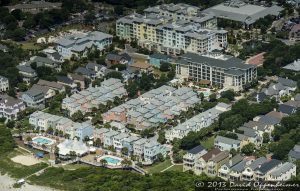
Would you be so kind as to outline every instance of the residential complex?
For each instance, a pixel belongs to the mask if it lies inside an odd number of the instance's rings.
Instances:
[[[4,92],[8,90],[9,88],[9,81],[6,77],[2,76],[0,76],[0,92]]]
[[[274,5],[269,7],[260,5],[249,4],[242,0],[230,0],[209,8],[203,11],[204,13],[211,14],[215,15],[218,18],[234,21],[238,22],[242,24],[247,28],[254,24],[256,21],[269,15],[270,15],[278,17],[283,9],[284,8],[278,7],[280,6]]]
[[[207,151],[200,145],[187,152],[183,160],[184,171],[188,170],[192,170],[195,174],[199,174],[204,173],[210,176],[217,176],[225,180],[236,181],[285,181],[296,175],[296,165],[292,163],[288,162],[282,163],[284,162],[274,159],[268,159],[264,157],[256,158],[252,156],[248,157],[245,157],[239,154],[233,156],[227,151],[222,151],[217,148]]]
[[[156,89],[151,90],[143,94],[136,99],[132,99],[123,104],[112,109],[102,115],[104,122],[116,121],[125,123],[132,124],[138,129],[141,130],[147,128],[154,127],[159,125],[159,123],[165,123],[168,119],[172,119],[182,111],[184,111],[191,107],[200,102],[200,100],[195,92],[190,88],[185,87],[177,89],[169,86],[164,85]]]
[[[257,78],[257,70],[255,66],[247,64],[243,61],[237,58],[231,56],[218,53],[211,53],[200,55],[195,54],[191,53],[182,54],[179,60],[175,61],[176,67],[176,74],[178,78],[188,79],[192,79],[196,81],[201,83],[201,80],[208,80],[211,86],[213,85],[229,89],[233,89],[235,91],[241,91],[244,85],[253,81]]]
[[[5,118],[10,119],[8,120],[16,119],[19,112],[25,110],[25,104],[20,100],[16,98],[11,97],[5,94],[4,95],[0,95],[0,118],[4,117]]]
[[[147,139],[135,136],[130,135],[127,133],[122,133],[117,131],[111,130],[107,131],[101,130],[103,135],[103,145],[105,148],[112,147],[115,149],[117,153],[121,153],[122,149],[126,147],[127,151],[126,155],[132,155],[137,157],[139,161],[144,161],[148,163],[152,163],[157,160],[159,154],[166,156],[168,149],[164,146],[159,143],[155,140],[151,139]]]
[[[87,137],[91,137],[93,134],[93,130],[94,128],[90,123],[86,122],[80,123],[74,122],[67,118],[59,116],[54,115],[40,111],[37,111],[30,115],[29,122],[33,126],[40,131],[46,131],[51,127],[54,131],[56,130],[68,135],[70,139],[72,139],[76,137],[80,140],[84,140],[86,136]]]
[[[165,137],[167,141],[171,141],[175,138],[181,139],[186,136],[187,136],[189,132],[193,131],[194,132],[200,131],[203,128],[209,127],[210,125],[218,119],[219,114],[220,114],[231,109],[231,106],[224,103],[220,103],[214,107],[203,112],[182,123],[177,126],[170,129],[165,132]]]
[[[155,50],[169,54],[179,54],[182,52],[180,51],[198,53],[209,52],[215,49],[224,49],[227,45],[227,31],[217,29],[217,20],[214,15],[210,14],[201,13],[198,7],[196,7],[184,4],[164,4],[148,8],[144,10],[145,15],[133,14],[126,16],[117,20],[116,27],[116,34],[119,38],[131,41],[137,40],[138,44],[141,46],[151,50]]]
[[[56,48],[59,54],[65,59],[70,59],[73,55],[77,57],[86,57],[89,50],[93,49],[97,49],[101,51],[108,47],[112,42],[112,40],[113,36],[99,31],[94,31],[90,32],[73,34],[68,35],[61,38],[56,41],[57,46]]]
[[[110,79],[103,81],[99,87],[90,87],[77,93],[76,93],[71,96],[64,99],[63,100],[62,105],[62,109],[68,110],[69,114],[69,115],[73,115],[75,112],[80,111],[83,113],[91,112],[93,107],[94,108],[98,108],[100,104],[106,105],[108,101],[109,101],[113,102],[116,97],[121,98],[126,97],[127,93],[121,80],[113,78],[110,78]]]

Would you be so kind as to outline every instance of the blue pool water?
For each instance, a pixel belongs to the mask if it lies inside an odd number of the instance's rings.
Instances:
[[[51,143],[53,141],[50,141],[50,140],[39,137],[33,140],[33,142],[37,144],[43,145],[43,144],[47,145]]]
[[[105,160],[109,163],[117,165],[120,161],[120,160],[114,158],[108,157],[104,157],[106,158],[102,158]]]

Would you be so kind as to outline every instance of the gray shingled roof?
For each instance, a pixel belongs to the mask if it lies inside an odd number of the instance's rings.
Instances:
[[[200,145],[197,146],[189,150],[188,153],[195,154],[197,154],[203,151],[204,150],[206,149],[202,146]]]
[[[223,60],[209,57],[192,53],[185,53],[187,54],[183,54],[179,60],[177,62],[181,64],[188,65],[190,61],[191,62],[196,63],[200,63],[215,67],[224,69],[226,73],[234,75],[239,75],[241,74],[240,70],[246,70],[255,67],[255,66],[249,64],[245,64],[245,62],[237,58],[229,56],[227,60]]]
[[[271,160],[264,163],[258,168],[256,170],[263,174],[265,174],[277,166],[282,162],[280,161],[275,159],[271,159]]]
[[[280,175],[285,173],[290,170],[290,169],[294,167],[294,164],[289,162],[285,162],[284,164],[280,166],[270,173],[270,175],[276,177],[280,176]]]

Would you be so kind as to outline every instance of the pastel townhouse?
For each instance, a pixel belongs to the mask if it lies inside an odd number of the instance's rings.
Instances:
[[[122,144],[124,149],[125,147],[129,150],[128,151],[127,155],[129,156],[133,155],[134,149],[133,147],[134,143],[140,139],[140,137],[134,136],[128,136],[130,137],[125,137],[127,138],[123,139]]]
[[[80,140],[82,141],[86,139],[86,138],[90,139],[88,138],[92,137],[94,128],[91,123],[85,122],[81,122],[83,123],[75,123],[73,124],[76,130],[74,131],[76,131],[75,136],[76,137]]]
[[[138,140],[133,143],[133,155],[139,158],[138,159],[140,162],[143,159],[144,155],[144,146],[147,142],[148,140],[144,138],[142,138]]]
[[[193,106],[200,101],[196,93],[190,88],[182,88],[176,89],[170,86],[165,85],[155,89],[151,90],[143,94],[136,99],[132,99],[117,107],[110,110],[102,115],[104,122],[116,121],[134,125],[137,129],[141,130],[153,127],[157,127],[161,123],[165,123],[168,119],[172,119],[182,111],[184,111]],[[126,114],[126,118],[124,118],[124,114]]]
[[[175,127],[171,128],[170,130],[166,130],[165,135],[167,141],[169,142],[171,141],[175,138],[181,139],[185,136],[191,131],[195,132],[199,131],[203,128],[205,128],[209,126],[218,119],[218,116],[222,113],[231,109],[231,106],[227,104],[223,103],[218,103],[216,106],[203,112],[180,124]]]
[[[165,147],[156,141],[152,140],[150,140],[144,144],[144,161],[150,163],[152,163],[158,159],[158,155],[161,154],[162,154],[163,157],[165,157],[167,153],[166,153],[167,151]]]
[[[205,154],[195,161],[195,165],[193,170],[196,175],[198,175],[202,173],[206,173],[207,175],[207,164],[209,160],[213,157],[214,157],[222,152],[220,149],[216,148],[213,149],[209,151]]]
[[[120,153],[123,147],[123,140],[128,137],[129,137],[129,134],[125,133],[119,133],[119,134],[113,137],[113,145],[116,150],[116,152],[119,152]]]
[[[72,126],[73,122],[73,121],[67,118],[64,117],[60,119],[57,123],[56,129],[59,131],[60,131],[64,134],[66,134],[69,128]]]
[[[104,133],[106,133],[110,130],[107,128],[99,128],[101,129],[95,128],[93,132],[93,137],[95,142],[97,139],[100,139],[101,143],[105,142],[104,141]]]
[[[41,131],[45,131],[47,130],[49,126],[48,125],[48,120],[53,117],[53,115],[39,111],[37,111],[30,115],[29,122],[32,125],[36,128],[37,128]]]
[[[207,151],[203,146],[199,145],[195,147],[187,151],[187,152],[183,157],[183,171],[192,170],[195,165],[195,160],[199,158],[205,154],[207,153]]]
[[[92,111],[92,108],[98,108],[100,104],[106,105],[108,101],[114,102],[115,97],[121,98],[119,99],[126,97],[127,95],[126,89],[124,88],[124,84],[119,79],[111,78],[110,79],[103,81],[99,87],[90,87],[86,89],[74,94],[71,96],[64,99],[63,100],[62,105],[62,109],[67,110],[69,114],[69,115],[73,115],[75,112],[80,111],[83,113],[87,113]]]
[[[104,145],[103,143],[104,147],[108,148],[106,147],[110,147],[114,146],[114,141],[113,137],[119,134],[119,132],[112,130],[109,131],[105,133],[104,134]]]

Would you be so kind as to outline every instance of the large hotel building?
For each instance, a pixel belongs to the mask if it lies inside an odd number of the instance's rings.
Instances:
[[[256,66],[246,63],[242,60],[231,56],[218,53],[208,53],[200,55],[192,53],[188,53],[181,55],[180,59],[175,61],[176,67],[176,77],[184,79],[191,79],[199,82],[203,80],[210,83],[210,85],[213,85],[229,89],[233,89],[234,91],[238,91],[242,90],[245,84],[250,83],[257,78],[257,70]]]
[[[217,29],[217,18],[212,14],[207,14],[201,13],[199,8],[185,4],[163,4],[148,8],[144,10],[144,15],[138,14],[132,14],[124,17],[117,20],[116,25],[116,34],[119,38],[131,41],[136,40],[140,46],[144,47],[150,50],[154,50],[169,54],[179,54],[183,52],[191,52],[199,54],[212,51],[216,49],[221,50],[227,46],[227,31]]]

